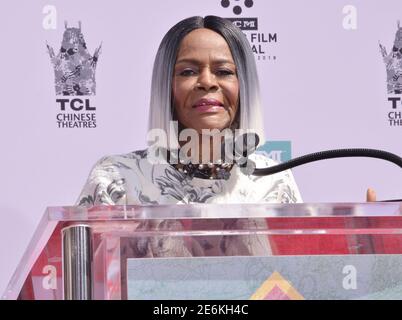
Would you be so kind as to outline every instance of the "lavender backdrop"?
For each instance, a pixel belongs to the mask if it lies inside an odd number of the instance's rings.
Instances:
[[[2,124],[0,128],[2,181],[0,189],[1,195],[0,252],[2,260],[0,270],[0,294],[4,290],[47,206],[74,204],[94,162],[105,154],[122,153],[145,147],[145,141],[152,62],[161,38],[174,23],[188,16],[213,14],[228,17],[258,17],[258,30],[246,32],[251,42],[252,33],[265,34],[263,41],[276,34],[276,41],[258,43],[253,37],[253,44],[264,52],[256,54],[261,84],[267,140],[291,140],[293,157],[320,150],[347,147],[372,147],[402,154],[402,125],[389,125],[388,112],[402,112],[400,103],[394,110],[387,97],[402,97],[387,92],[387,74],[379,47],[379,42],[391,53],[398,21],[402,19],[402,1],[321,1],[317,0],[293,1],[269,1],[255,0],[252,7],[247,8],[243,1],[229,1],[229,8],[222,7],[220,0],[190,1],[186,0],[110,1],[41,1],[3,0],[0,5],[0,22],[2,75],[0,79]],[[102,43],[96,74],[96,95],[90,98],[91,106],[96,108],[97,127],[93,129],[58,128],[55,117],[61,111],[56,101],[53,70],[46,46],[46,42],[58,52],[63,36],[65,19],[72,28],[82,21],[82,29],[90,54]],[[366,187],[376,188],[379,199],[401,198],[402,172],[395,166],[378,160],[364,159],[328,160],[293,170],[305,202],[364,202]],[[43,23],[48,14],[49,4],[57,11],[56,29],[45,29]],[[237,4],[243,9],[241,15],[235,15],[232,10]]]

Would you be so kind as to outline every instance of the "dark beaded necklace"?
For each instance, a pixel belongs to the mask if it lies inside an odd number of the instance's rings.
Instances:
[[[193,178],[193,177],[205,179],[221,179],[228,180],[230,177],[230,171],[234,165],[232,164],[219,162],[215,164],[211,163],[205,164],[192,164],[191,162],[187,164],[178,163],[173,165],[177,170],[187,175],[188,177]]]
[[[226,148],[224,144],[229,143],[233,148],[233,155],[235,162],[243,173],[249,175],[253,173],[255,169],[255,165],[254,161],[249,160],[247,156],[255,151],[259,142],[259,138],[257,134],[253,133],[246,133],[235,139],[241,143],[242,143],[242,147],[238,149],[237,148],[239,144],[233,140],[234,141],[227,141],[223,143],[221,150],[223,151],[223,159],[225,159]],[[228,180],[230,177],[230,172],[233,167],[233,163],[226,163],[221,160],[216,163],[200,164],[185,163],[170,164],[177,169],[191,178],[195,177],[205,179],[221,179]],[[169,163],[171,163],[170,160],[174,160],[174,163],[178,161],[177,152],[174,158],[168,149],[167,154],[167,159]],[[249,139],[250,135],[252,143],[249,143]],[[241,140],[237,139],[241,138]]]

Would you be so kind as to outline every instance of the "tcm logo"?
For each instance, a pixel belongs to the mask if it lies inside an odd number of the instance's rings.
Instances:
[[[291,142],[289,141],[267,141],[266,143],[257,149],[256,153],[265,155],[267,157],[279,163],[284,162],[291,160]]]
[[[243,10],[241,5],[243,4],[246,8],[250,8],[254,5],[254,1],[252,0],[247,0],[243,1],[235,0],[229,1],[231,0],[221,0],[221,6],[224,8],[229,8],[233,4],[232,10],[235,15],[239,15],[241,14]]]
[[[96,89],[95,71],[101,50],[101,45],[95,49],[93,56],[89,52],[81,30],[81,23],[80,21],[77,28],[67,26],[67,22],[65,22],[65,29],[63,34],[63,38],[59,52],[55,55],[53,48],[47,44],[48,52],[54,69],[55,79],[55,85],[56,95],[71,95],[75,96],[84,95],[96,95]]]
[[[225,18],[230,21],[236,26],[243,31],[249,41],[252,50],[257,60],[269,60],[274,61],[278,58],[275,53],[270,51],[275,47],[275,45],[278,41],[278,36],[276,32],[264,32],[259,30],[258,17],[240,17],[243,11],[243,8],[252,8],[254,5],[254,1],[222,0],[220,5],[224,8],[231,8],[236,17]]]
[[[258,30],[258,22],[257,18],[242,18],[238,17],[240,18],[225,18],[230,21],[235,25],[242,30]]]
[[[242,5],[247,8],[251,8],[254,4],[254,1],[250,1],[246,0],[247,1],[231,0],[233,1],[226,0],[222,0],[220,5],[224,8],[228,8],[231,7],[233,12],[236,16],[240,15],[243,12]],[[258,30],[258,19],[256,18],[245,18],[238,17],[234,18],[228,18],[226,19],[232,22],[232,23],[242,30]]]

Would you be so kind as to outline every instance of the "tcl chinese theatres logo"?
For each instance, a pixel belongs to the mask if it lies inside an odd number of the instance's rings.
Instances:
[[[397,29],[394,40],[394,43],[391,51],[388,54],[385,47],[381,43],[379,44],[381,53],[386,67],[388,100],[391,104],[391,110],[387,110],[388,121],[389,125],[394,127],[397,126],[402,127],[402,112],[397,110],[398,106],[401,106],[402,82],[402,29],[399,20],[397,24]]]

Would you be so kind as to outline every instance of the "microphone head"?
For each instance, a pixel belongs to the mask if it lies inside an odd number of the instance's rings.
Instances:
[[[254,153],[258,146],[260,140],[258,135],[256,133],[252,132],[248,132],[243,134],[236,138],[235,143],[235,148],[234,150],[236,155],[242,157],[247,157],[251,154]]]
[[[225,160],[225,162],[229,162],[233,163],[234,162],[242,166],[246,161],[249,155],[255,152],[260,140],[258,134],[251,132],[247,132],[249,133],[244,133],[236,137],[231,137],[230,139],[226,139],[222,144],[221,150],[221,154]]]
[[[251,175],[254,171],[256,167],[255,162],[248,158],[251,154],[255,152],[259,143],[259,136],[255,133],[249,132],[242,135],[236,139],[235,148],[236,156],[236,163],[240,166],[240,170],[247,175]]]

